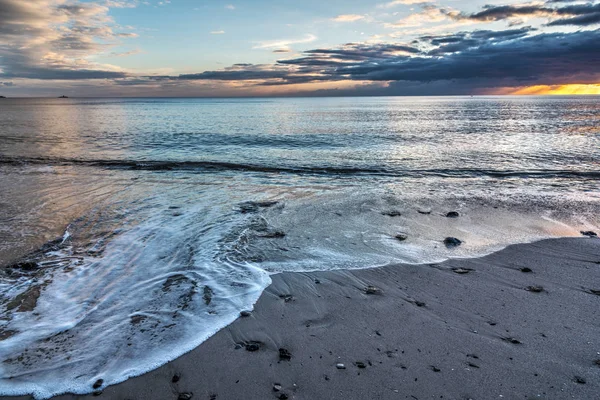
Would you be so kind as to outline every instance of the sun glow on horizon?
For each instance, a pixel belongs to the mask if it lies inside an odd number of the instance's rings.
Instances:
[[[554,85],[539,85],[521,88],[509,91],[507,94],[518,95],[600,95],[600,83],[596,84],[576,84]]]

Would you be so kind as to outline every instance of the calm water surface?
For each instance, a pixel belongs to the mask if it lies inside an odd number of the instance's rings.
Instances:
[[[0,99],[0,265],[5,267],[0,274],[0,394],[32,394],[40,398],[67,391],[87,393],[98,378],[112,384],[153,369],[197,346],[254,304],[275,272],[371,267],[390,264],[436,262],[451,257],[476,257],[512,244],[551,237],[580,235],[580,230],[598,230],[600,159],[600,97],[518,97],[430,98],[226,99]],[[449,235],[464,241],[459,248],[448,248],[441,242]],[[399,232],[409,237],[403,243],[394,238]],[[458,211],[460,218],[446,218],[448,211]]]

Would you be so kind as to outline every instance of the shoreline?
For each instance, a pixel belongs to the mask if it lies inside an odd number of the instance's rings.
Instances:
[[[272,284],[263,292],[250,316],[241,317],[190,352],[152,371],[97,392],[100,399],[178,399],[183,394],[193,394],[192,399],[313,399],[324,398],[347,399],[488,399],[495,398],[592,399],[600,390],[600,296],[595,291],[600,290],[600,240],[596,238],[559,238],[509,246],[497,252],[478,258],[448,260],[439,264],[397,265],[366,269],[303,273],[289,272],[272,275]],[[89,395],[57,395],[60,400],[93,398]],[[1,397],[10,400],[29,397]]]

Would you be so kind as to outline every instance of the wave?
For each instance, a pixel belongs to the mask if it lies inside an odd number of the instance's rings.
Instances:
[[[230,171],[280,173],[310,175],[330,175],[334,176],[353,175],[366,175],[415,178],[431,177],[452,178],[475,178],[479,177],[500,178],[549,179],[600,179],[600,171],[596,170],[546,169],[513,170],[479,169],[466,168],[462,169],[450,169],[446,168],[430,169],[413,169],[366,167],[332,166],[277,166],[204,160],[192,161],[148,160],[123,160],[97,159],[93,160],[58,158],[0,158],[0,165],[22,166],[27,165],[64,166],[78,166],[147,171]]]

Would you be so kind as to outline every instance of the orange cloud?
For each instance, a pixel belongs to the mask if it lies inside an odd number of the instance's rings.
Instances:
[[[600,95],[600,83],[598,84],[576,84],[554,85],[539,85],[519,88],[515,89],[513,88],[506,90],[502,90],[500,94],[525,95]]]

